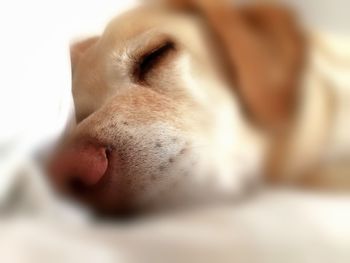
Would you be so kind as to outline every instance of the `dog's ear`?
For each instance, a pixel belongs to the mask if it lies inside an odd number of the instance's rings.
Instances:
[[[208,24],[220,47],[230,75],[236,85],[234,85],[243,103],[244,108],[252,119],[267,128],[278,129],[286,126],[292,117],[297,105],[296,99],[297,95],[304,54],[304,46],[303,35],[290,11],[284,7],[272,5],[260,5],[235,7],[227,0],[184,0],[181,6],[200,14]],[[168,0],[170,4],[177,0]]]
[[[239,10],[233,10],[230,19],[232,27],[232,35],[228,32],[218,32],[222,35],[223,47],[229,55],[231,69],[235,71],[238,91],[249,114],[258,122],[268,128],[273,129],[279,129],[287,127],[296,111],[298,104],[298,93],[304,61],[304,42],[303,35],[291,11],[280,6],[271,6],[265,6],[243,7]],[[224,37],[223,34],[230,34]]]
[[[72,72],[74,71],[74,67],[76,66],[84,52],[94,45],[99,39],[98,35],[94,37],[92,37],[73,43],[70,47],[70,54],[71,62]]]

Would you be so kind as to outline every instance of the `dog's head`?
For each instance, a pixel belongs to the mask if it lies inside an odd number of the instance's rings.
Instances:
[[[58,186],[72,193],[80,199],[103,211],[116,211],[167,205],[184,201],[223,198],[237,194],[245,183],[255,175],[259,161],[258,153],[261,148],[261,140],[244,120],[239,104],[222,74],[218,56],[203,21],[193,16],[152,8],[140,8],[129,12],[113,20],[102,35],[76,44],[72,48],[73,84],[73,93],[76,111],[77,126],[67,142],[68,146],[59,155],[53,165],[53,179]]]

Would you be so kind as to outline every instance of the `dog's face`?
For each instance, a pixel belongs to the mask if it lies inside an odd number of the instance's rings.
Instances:
[[[102,210],[115,211],[167,205],[192,200],[204,200],[236,194],[244,182],[243,177],[248,176],[255,161],[253,157],[256,143],[255,138],[241,117],[237,103],[218,72],[209,42],[201,23],[192,17],[143,8],[132,11],[112,21],[101,37],[79,44],[85,48],[78,57],[73,55],[73,93],[76,110],[77,126],[69,141],[69,150],[65,151],[56,163],[56,171],[53,177],[59,187],[68,188],[79,198]]]

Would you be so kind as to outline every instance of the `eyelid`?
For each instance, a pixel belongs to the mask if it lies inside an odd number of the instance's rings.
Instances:
[[[134,54],[135,60],[132,74],[136,81],[141,82],[145,81],[146,74],[152,69],[162,60],[172,51],[176,50],[176,44],[172,39],[167,36],[160,36],[154,39],[153,39],[147,44],[139,51]]]
[[[151,33],[153,34],[147,34],[144,36],[138,39],[137,41],[139,45],[136,45],[139,47],[134,48],[133,52],[133,56],[136,60],[141,57],[148,54],[153,51],[160,47],[165,43],[167,42],[171,42],[175,43],[173,37],[168,35],[169,34],[164,34],[156,33],[158,34]]]
[[[166,40],[163,42],[158,43],[158,45],[157,45],[151,49],[147,51],[142,55],[141,54],[141,59],[143,56],[143,58],[155,52],[160,49],[164,48],[165,47],[175,48],[175,45],[173,41],[169,39],[170,40]]]

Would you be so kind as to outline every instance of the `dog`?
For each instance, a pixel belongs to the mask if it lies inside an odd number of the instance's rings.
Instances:
[[[168,0],[166,7],[146,5],[130,11],[112,20],[101,35],[74,44],[71,49],[73,94],[77,124],[52,161],[50,178],[56,188],[71,195],[99,211],[114,213],[154,209],[187,203],[229,200],[245,192],[251,185],[264,179],[275,182],[296,183],[304,185],[343,186],[348,183],[348,160],[350,145],[347,135],[339,136],[336,130],[347,128],[343,113],[348,111],[349,103],[343,102],[341,109],[334,106],[337,97],[350,92],[330,87],[329,79],[321,74],[313,62],[313,49],[332,66],[333,61],[320,46],[322,41],[307,37],[288,10],[274,6],[234,7],[223,1],[186,1],[176,7]],[[331,122],[338,117],[338,126]],[[328,145],[338,145],[332,150]],[[331,158],[326,154],[334,153]]]

